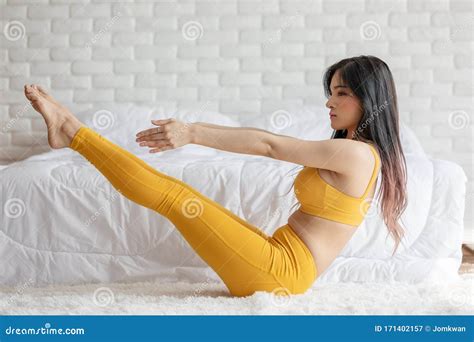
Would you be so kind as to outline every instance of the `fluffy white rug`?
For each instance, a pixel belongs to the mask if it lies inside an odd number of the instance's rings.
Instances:
[[[52,286],[40,288],[29,287],[28,284],[14,288],[0,288],[0,314],[34,314],[41,315],[76,314],[99,315],[103,314],[184,315],[277,315],[281,314],[298,315],[341,315],[345,314],[366,315],[388,315],[392,314],[409,315],[419,314],[470,315],[474,312],[474,273],[461,274],[461,281],[450,284],[433,284],[425,283],[413,285],[401,283],[393,284],[369,283],[345,283],[320,286],[316,285],[305,294],[288,296],[262,292],[243,298],[230,297],[223,284],[217,283],[155,283],[145,282],[129,284],[120,283],[71,286]]]

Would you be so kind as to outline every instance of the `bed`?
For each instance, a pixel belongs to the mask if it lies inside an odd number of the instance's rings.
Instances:
[[[84,157],[69,149],[60,149],[33,156],[0,168],[1,219],[0,224],[0,285],[13,286],[25,283],[35,286],[54,284],[74,285],[96,283],[153,281],[166,282],[220,282],[219,278],[190,247],[168,220],[149,209],[133,203],[116,191],[100,173]],[[151,126],[150,119],[174,117],[187,122],[199,121],[232,126],[256,127],[311,140],[329,139],[331,132],[326,108],[303,106],[238,120],[214,111],[171,110],[161,107],[123,105],[114,107],[90,109],[77,114],[82,121],[109,139],[130,151],[160,171],[183,180],[198,190],[269,234],[288,221],[291,206],[296,202],[293,190],[289,190],[300,166],[264,157],[230,153],[196,145],[188,145],[178,149],[154,154],[147,153],[148,149],[135,144],[135,133]],[[318,277],[315,284],[350,282],[447,282],[457,280],[462,257],[463,219],[467,178],[462,168],[453,162],[433,158],[424,152],[418,140],[408,126],[401,123],[402,143],[408,165],[408,206],[402,218],[407,227],[406,236],[395,255],[391,255],[394,244],[375,204],[355,234],[328,269]]]

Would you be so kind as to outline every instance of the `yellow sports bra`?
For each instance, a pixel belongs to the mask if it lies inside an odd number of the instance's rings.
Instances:
[[[378,155],[375,149],[372,145],[368,144],[370,146],[375,158],[375,166],[367,188],[361,197],[355,197],[345,194],[329,184],[322,179],[319,174],[319,169],[305,166],[303,170],[300,171],[295,179],[295,195],[301,205],[300,210],[305,213],[345,224],[357,226],[362,222],[367,211],[366,205],[371,203],[364,203],[365,198],[375,180],[377,175],[376,171],[380,163]]]

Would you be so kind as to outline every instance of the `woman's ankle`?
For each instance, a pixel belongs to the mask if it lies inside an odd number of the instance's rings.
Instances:
[[[85,126],[79,120],[75,119],[68,119],[62,124],[61,129],[62,131],[66,136],[68,140],[69,145],[70,145],[74,137],[79,129],[83,126]]]

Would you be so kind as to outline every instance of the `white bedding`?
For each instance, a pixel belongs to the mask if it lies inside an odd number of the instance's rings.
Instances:
[[[26,283],[37,286],[49,284],[78,284],[103,282],[161,281],[219,282],[218,277],[195,253],[167,219],[149,209],[135,204],[118,193],[110,184],[84,157],[69,149],[61,149],[34,156],[0,169],[1,218],[0,241],[0,284],[10,286]],[[314,107],[297,108],[271,116],[252,118],[238,122],[216,112],[192,113],[188,111],[168,112],[162,108],[148,108],[128,105],[97,112],[90,110],[79,113],[80,119],[106,137],[135,154],[160,171],[182,180],[269,234],[287,222],[291,205],[297,201],[292,190],[287,194],[296,173],[287,174],[298,165],[267,158],[226,152],[195,145],[156,154],[147,153],[148,148],[137,146],[134,140],[137,131],[151,126],[150,119],[175,117],[188,122],[201,121],[224,125],[258,127],[279,133],[312,140],[329,139],[331,131],[326,108]],[[452,162],[430,158],[424,152],[416,138],[406,125],[402,125],[402,142],[409,170],[408,193],[409,203],[403,219],[408,228],[406,238],[396,254],[391,258],[393,243],[379,214],[372,211],[334,262],[317,280],[315,285],[330,282],[403,281],[415,283],[427,280],[445,282],[458,279],[457,271],[460,265],[466,176],[461,167]],[[285,122],[290,125],[278,130]]]

